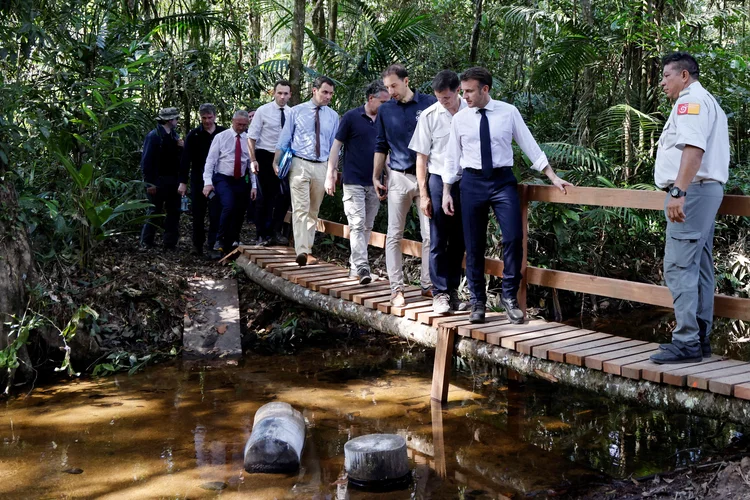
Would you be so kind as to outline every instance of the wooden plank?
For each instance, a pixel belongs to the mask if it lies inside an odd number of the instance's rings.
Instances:
[[[561,329],[556,333],[551,330],[540,332],[542,334],[525,338],[516,338],[514,349],[524,354],[538,356],[534,353],[534,349],[541,349],[542,346],[553,344],[560,341],[572,341],[596,332],[568,326],[560,327]],[[598,339],[603,337],[594,337]],[[544,352],[546,356],[546,350]]]
[[[653,350],[621,358],[613,359],[603,362],[603,370],[605,373],[609,373],[617,375],[622,375],[621,371],[624,366],[635,363],[647,361],[658,349],[658,344],[654,344],[657,346]]]
[[[532,351],[531,354],[542,359],[548,359],[548,351],[589,341],[612,338],[612,335],[596,332],[598,333],[587,334],[580,337],[575,337],[550,343],[546,343],[536,344],[531,341],[521,343],[521,352],[525,352],[526,346],[531,347]]]
[[[430,311],[418,313],[416,316],[416,321],[428,325],[432,325],[433,321],[438,318],[445,316],[443,313],[437,313],[433,311],[431,306]]]
[[[390,301],[390,294],[388,294],[387,297],[379,298],[369,298],[364,301],[364,306],[373,309],[379,309],[380,304],[383,304],[385,309],[384,313],[389,313],[391,308]],[[409,291],[404,293],[405,300],[406,299],[421,297],[421,290],[417,290]]]
[[[460,312],[455,312],[451,315],[436,319],[433,324],[436,326],[443,326],[447,328],[457,329],[458,327],[473,324],[468,320],[469,315],[469,311],[464,311]]]
[[[333,283],[325,285],[321,285],[318,291],[323,294],[333,296],[333,290],[342,290],[352,288],[357,286],[361,286],[358,279],[352,278],[353,282],[347,282]],[[385,281],[374,281],[370,284],[378,283],[382,283]]]
[[[296,264],[296,267],[290,266],[278,267],[272,270],[274,275],[284,278],[283,274],[290,271],[301,270],[304,268]],[[317,264],[313,265],[305,266],[304,265],[305,271],[313,269],[320,269],[327,268],[331,265],[327,264]]]
[[[323,281],[336,277],[343,278],[347,278],[349,274],[347,270],[341,269],[336,270],[326,271],[317,273],[295,277],[296,284],[312,289],[312,283]]]
[[[507,317],[505,314],[495,313],[491,313],[486,316],[485,323],[476,324],[468,322],[464,317],[464,321],[456,321],[457,325],[457,331],[458,335],[464,337],[472,337],[484,341],[484,334],[481,334],[480,337],[474,337],[473,334],[474,331],[493,326],[498,326],[501,322],[508,323]]]
[[[748,400],[750,399],[750,383],[742,383],[744,384],[739,384],[734,387],[734,396],[741,399]]]
[[[284,279],[286,279],[291,282],[299,276],[303,276],[320,274],[323,272],[336,270],[336,266],[328,264],[329,265],[323,265],[319,268],[314,269],[310,269],[306,266],[295,269],[288,269],[281,271],[280,275]]]
[[[523,324],[514,324],[502,325],[490,328],[489,330],[483,330],[485,334],[485,341],[494,345],[500,345],[500,343],[502,338],[524,333],[555,328],[563,325],[552,322],[549,323],[539,320],[533,320]]]
[[[464,330],[468,334],[474,339],[479,341],[486,342],[486,333],[484,328],[488,328],[486,325],[480,324],[480,328],[471,330]],[[510,321],[506,317],[502,316],[501,319],[493,323],[492,322],[492,326],[501,325],[510,325]],[[467,334],[463,336],[468,336]]]
[[[681,387],[686,385],[688,374],[700,373],[714,369],[715,364],[725,359],[717,355],[713,355],[707,359],[704,358],[701,362],[688,365],[662,365],[654,364],[650,361],[645,363],[650,363],[657,366],[649,366],[641,369],[642,377],[647,380],[651,380],[657,382],[661,382]]]
[[[289,257],[276,255],[260,255],[251,257],[251,261],[260,267],[265,268],[268,264],[273,263],[293,263],[296,265],[293,258]]]
[[[624,342],[620,342],[612,344],[570,352],[565,354],[565,361],[570,364],[581,366],[585,365],[585,360],[588,356],[608,353],[622,350],[646,344],[647,342],[643,341],[627,340]]]
[[[388,296],[386,297],[390,298],[391,290],[389,289],[371,290],[366,289],[361,292],[352,295],[351,300],[358,304],[363,304],[366,299],[370,298]]]
[[[261,267],[267,271],[272,272],[278,268],[290,268],[294,266],[299,267],[293,260],[286,262],[275,262],[269,263]]]
[[[311,283],[310,288],[314,291],[321,291],[321,287],[328,285],[337,284],[345,284],[343,283],[352,284],[358,284],[359,281],[358,278],[353,278],[346,276],[347,277],[342,277],[330,279],[325,280]]]
[[[524,340],[536,339],[571,331],[579,330],[578,328],[565,325],[561,325],[561,326],[554,328],[520,334],[502,338],[500,345],[505,348],[514,350],[518,350],[516,347],[516,343]]]
[[[407,319],[416,320],[419,313],[432,312],[432,305],[431,300],[428,306],[417,307],[406,310],[405,316]]]
[[[408,301],[404,306],[391,306],[390,310],[390,314],[395,316],[404,317],[408,311],[417,308],[421,308],[432,305],[432,299],[428,299],[420,296],[413,299],[413,303]]]
[[[652,343],[646,343],[644,344],[630,347],[625,349],[590,355],[585,358],[585,366],[588,368],[598,370],[603,370],[603,362],[626,357],[647,352],[651,354],[655,353],[658,348],[658,344]]]
[[[687,384],[689,387],[704,390],[708,390],[709,382],[714,379],[742,374],[746,373],[750,373],[750,363],[741,363],[729,368],[717,369],[695,374],[688,375]]]
[[[560,362],[565,362],[565,357],[568,353],[577,351],[587,349],[620,343],[630,340],[624,337],[612,336],[611,337],[605,338],[599,340],[583,342],[579,344],[578,343],[552,349],[549,350],[547,355],[549,360]]]
[[[364,293],[373,291],[388,290],[390,289],[390,284],[385,282],[381,283],[372,283],[349,289],[338,292],[339,296],[344,300],[350,300],[351,302],[353,296],[360,293]]]
[[[750,382],[750,372],[741,374],[709,380],[708,390],[711,392],[728,396],[733,396],[733,389],[735,385]]]

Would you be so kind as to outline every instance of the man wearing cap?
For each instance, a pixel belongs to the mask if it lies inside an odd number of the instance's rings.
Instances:
[[[377,135],[374,158],[373,185],[380,194],[380,200],[388,199],[388,224],[386,244],[386,265],[391,288],[391,304],[395,306],[403,306],[405,302],[403,264],[401,245],[407,217],[413,203],[419,201],[419,191],[416,175],[416,153],[408,147],[421,113],[436,102],[436,97],[411,90],[407,70],[401,64],[393,64],[383,72],[383,81],[392,99],[380,107],[376,123]],[[421,278],[422,295],[432,296],[429,266],[430,239],[429,228],[429,219],[420,211],[419,218],[422,241]],[[380,181],[385,169],[386,157],[390,153],[390,166],[387,170],[387,179],[385,183]]]
[[[408,148],[417,153],[417,178],[420,195],[420,210],[430,221],[430,258],[429,267],[433,296],[433,312],[443,314],[466,309],[466,304],[461,302],[458,293],[462,272],[462,263],[465,249],[459,197],[459,182],[454,183],[452,190],[455,215],[447,216],[442,209],[443,182],[441,176],[453,116],[460,110],[466,108],[467,104],[459,95],[460,82],[457,74],[450,70],[443,70],[434,77],[432,87],[438,102],[427,108],[421,115]]]
[[[275,244],[280,245],[288,245],[288,239],[281,234],[282,227],[290,202],[288,192],[283,192],[281,182],[273,168],[274,155],[279,136],[285,124],[291,109],[287,104],[291,96],[291,84],[285,80],[278,80],[274,86],[273,101],[263,105],[258,108],[251,123],[248,134],[250,144],[251,164],[258,177],[261,196],[257,204],[255,220],[259,245]]]
[[[183,195],[187,189],[187,182],[189,176],[192,199],[192,218],[193,226],[192,231],[193,255],[203,255],[203,243],[207,243],[208,250],[214,249],[221,211],[221,206],[217,196],[210,200],[202,194],[204,185],[203,176],[206,159],[212,142],[216,135],[227,129],[216,124],[216,107],[212,104],[206,103],[199,106],[199,113],[201,125],[187,133],[181,164],[180,181],[180,190]],[[207,211],[209,215],[208,237],[206,241],[205,218]]]
[[[148,215],[156,216],[145,223],[142,229],[140,242],[143,247],[150,248],[154,247],[155,232],[157,227],[164,229],[163,242],[165,249],[174,249],[179,239],[179,223],[181,196],[179,183],[180,161],[183,143],[176,131],[179,113],[176,107],[162,108],[157,117],[157,127],[148,133],[144,142],[141,163],[143,179],[147,186],[147,198],[154,206],[148,210]]]
[[[503,261],[502,294],[500,300],[511,323],[523,323],[526,312],[520,309],[517,299],[521,278],[523,232],[517,182],[512,169],[514,158],[512,140],[516,141],[532,163],[531,169],[543,172],[557,188],[566,194],[566,188],[572,185],[557,176],[533,137],[516,107],[505,102],[493,100],[490,95],[492,76],[486,68],[476,67],[466,70],[461,76],[461,87],[468,106],[453,116],[443,173],[443,209],[448,216],[456,212],[451,190],[452,185],[460,180],[460,199],[466,246],[466,275],[471,298],[470,322],[484,323],[487,297],[485,283],[484,265],[489,208],[495,212],[502,234]]]
[[[699,66],[690,54],[677,52],[664,57],[662,87],[666,95],[674,104],[659,140],[655,165],[655,185],[668,192],[665,197],[666,235],[664,265],[664,279],[672,295],[676,321],[671,343],[661,345],[659,351],[649,358],[655,363],[670,364],[699,362],[711,355],[710,336],[713,319],[715,283],[712,250],[716,215],[723,199],[723,188],[728,178],[730,152],[727,117],[718,102],[699,82]]]
[[[328,169],[325,185],[326,191],[329,195],[334,196],[338,177],[339,151],[344,147],[343,164],[343,204],[350,231],[350,274],[359,278],[360,284],[367,284],[372,281],[368,259],[368,244],[380,203],[377,193],[372,183],[373,159],[376,136],[375,121],[379,107],[390,99],[386,87],[379,80],[371,83],[365,91],[366,101],[364,105],[346,112],[341,119],[328,162]]]
[[[301,266],[317,263],[317,259],[311,254],[317,226],[319,209],[325,193],[326,166],[330,150],[335,138],[339,120],[338,114],[328,106],[333,96],[335,84],[329,77],[320,76],[313,82],[312,99],[292,108],[280,135],[276,148],[274,160],[274,171],[278,174],[281,149],[291,148],[294,152],[288,175],[291,193],[292,215],[292,224],[297,264]]]
[[[221,254],[227,253],[232,249],[233,243],[238,241],[248,201],[256,193],[257,183],[255,175],[250,172],[250,158],[246,132],[250,121],[246,110],[238,110],[233,114],[232,127],[216,135],[211,145],[206,159],[203,176],[204,184],[203,193],[207,198],[215,191],[221,204],[221,212],[215,249]],[[249,190],[248,175],[252,186],[252,191]]]

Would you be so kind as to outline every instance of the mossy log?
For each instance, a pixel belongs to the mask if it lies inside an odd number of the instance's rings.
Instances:
[[[722,396],[711,392],[654,383],[644,380],[635,380],[577,366],[540,359],[494,345],[464,337],[456,343],[456,355],[466,358],[487,361],[512,369],[521,374],[605,395],[613,399],[638,404],[643,404],[666,411],[687,413],[722,419],[746,425],[750,424],[750,401]],[[241,255],[236,261],[251,279],[265,289],[311,309],[329,313],[350,321],[430,347],[435,347],[438,332],[436,328],[413,321],[372,310],[355,303],[315,292],[268,273]]]

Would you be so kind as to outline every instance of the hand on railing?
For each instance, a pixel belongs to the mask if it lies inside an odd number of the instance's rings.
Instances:
[[[564,180],[557,176],[556,175],[554,180],[552,180],[552,184],[562,191],[565,194],[567,194],[567,190],[566,187],[575,187],[574,185]]]

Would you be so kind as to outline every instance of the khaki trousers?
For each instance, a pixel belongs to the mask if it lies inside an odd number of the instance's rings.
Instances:
[[[313,246],[318,220],[318,214],[325,192],[324,184],[327,167],[325,163],[314,163],[294,156],[289,173],[289,180],[291,196],[292,214],[292,221],[295,249],[297,255],[303,253],[310,254]]]
[[[416,176],[411,174],[406,174],[389,169],[387,198],[388,204],[388,226],[386,244],[386,266],[392,291],[404,290],[404,282],[401,243],[405,227],[407,216],[411,210],[412,204],[416,203],[419,216],[422,245],[421,274],[420,280],[422,289],[431,289],[431,283],[429,269],[430,239],[430,220],[419,209],[419,191]]]
[[[350,265],[351,273],[355,275],[362,269],[370,270],[368,259],[368,246],[375,219],[379,210],[380,202],[373,185],[366,186],[343,184],[343,202],[350,232],[350,246],[351,250]]]

